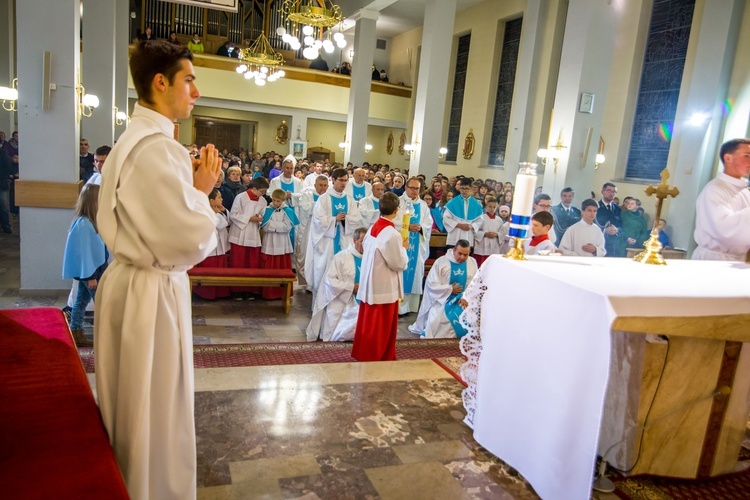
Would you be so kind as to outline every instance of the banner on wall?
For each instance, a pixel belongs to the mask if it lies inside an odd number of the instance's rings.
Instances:
[[[176,3],[194,6],[204,8],[234,12],[238,12],[239,4],[240,0],[162,0],[168,3]]]

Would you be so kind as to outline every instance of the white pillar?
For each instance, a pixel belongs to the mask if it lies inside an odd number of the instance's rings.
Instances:
[[[594,178],[595,155],[601,133],[618,21],[617,4],[605,2],[593,2],[589,0],[571,0],[568,9],[554,104],[554,116],[550,129],[550,143],[555,144],[562,130],[562,141],[566,148],[559,159],[556,173],[553,161],[549,161],[544,172],[543,191],[557,201],[563,187],[572,186],[581,201],[591,191]],[[593,111],[589,113],[579,111],[583,93],[593,95]],[[589,128],[593,128],[586,158],[584,150]]]
[[[668,161],[668,167],[672,176],[669,181],[680,189],[680,195],[669,202],[669,224],[673,231],[673,246],[691,250],[695,248],[693,237],[695,225],[695,201],[706,183],[714,176],[715,166],[719,163],[718,152],[723,123],[722,107],[726,98],[731,71],[737,46],[737,42],[744,0],[725,0],[721,2],[706,2],[701,14],[696,6],[695,16],[701,15],[699,27],[694,25],[690,36],[700,39],[692,66],[685,66],[691,72],[683,74],[683,80],[690,82],[687,92],[681,92],[677,111]],[[702,126],[691,126],[688,122],[694,113],[704,113],[711,116]]]
[[[411,141],[416,147],[409,169],[410,177],[422,173],[429,179],[437,174],[439,149],[442,145],[442,134],[446,111],[446,95],[447,91],[456,7],[456,0],[428,0],[425,8],[425,12],[419,71],[419,78],[415,102],[415,110]]]
[[[20,171],[22,180],[40,180],[75,184],[79,178],[79,140],[76,90],[80,49],[80,0],[23,0],[16,3],[19,93],[19,110],[18,114]],[[22,207],[20,220],[21,290],[57,290],[69,288],[70,284],[63,281],[61,275],[63,251],[73,212],[69,209],[58,209]],[[43,52],[51,53],[51,82],[57,86],[51,93],[49,110],[43,109]]]
[[[344,163],[351,162],[360,167],[365,158],[365,148],[369,115],[369,106],[372,76],[372,69],[376,40],[376,22],[380,13],[369,10],[361,10],[358,14],[355,27],[354,48],[354,57],[350,84],[349,107],[346,132],[346,138],[349,143],[345,153]]]
[[[87,93],[95,95],[99,98],[99,106],[92,112],[92,116],[81,120],[81,136],[88,139],[92,152],[101,145],[114,146],[114,118],[113,109],[114,105],[115,53],[115,1],[85,0],[83,4],[83,45],[81,65],[82,69],[82,82]]]
[[[128,76],[129,72],[128,61],[129,63],[128,53],[130,26],[131,21],[129,7],[129,0],[115,0],[114,65],[114,105],[122,112],[129,113],[128,106]],[[114,139],[116,140],[126,130],[127,124],[115,125]]]
[[[15,52],[16,41],[13,21],[15,17],[14,4],[13,0],[0,0],[0,33],[4,34],[0,42],[0,86],[10,87],[13,79],[16,77],[16,69],[15,65],[16,61]],[[0,109],[0,131],[5,132],[6,140],[10,140],[12,132],[16,129],[16,116],[15,112],[10,112]]]
[[[541,55],[541,46],[544,33],[544,15],[548,7],[548,0],[527,0],[523,16],[521,37],[516,72],[516,80],[513,93],[513,100],[508,133],[507,149],[504,156],[504,163],[508,177],[512,179],[519,162],[526,161],[535,161],[538,148],[534,145],[529,145],[534,109],[534,97],[538,84],[539,63]]]

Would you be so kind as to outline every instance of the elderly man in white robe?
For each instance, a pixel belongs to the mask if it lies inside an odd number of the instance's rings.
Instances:
[[[407,251],[409,262],[403,276],[404,296],[399,305],[399,316],[418,312],[422,289],[425,262],[429,255],[429,243],[433,221],[429,206],[419,196],[421,184],[418,178],[412,177],[406,183],[404,194],[400,198],[399,214],[394,222],[398,231],[402,231],[405,215],[410,214],[408,233],[409,247]]]
[[[704,187],[696,202],[696,227],[693,237],[698,245],[691,258],[698,260],[725,260],[750,262],[750,192],[747,177],[750,173],[750,138],[729,140],[720,147],[720,158],[725,169]]]
[[[358,203],[363,199],[371,194],[372,191],[372,187],[370,183],[366,181],[366,177],[367,173],[365,169],[361,168],[358,168],[353,171],[352,177],[348,181],[345,190],[346,193],[354,198]]]
[[[287,206],[295,207],[295,199],[294,195],[300,195],[304,192],[303,182],[294,176],[294,171],[296,164],[296,160],[293,155],[289,155],[282,161],[282,174],[269,181],[269,194],[274,191],[280,189],[286,192],[286,200]]]
[[[191,53],[186,48],[159,41],[137,46],[130,56],[130,70],[138,97],[130,125],[111,152],[102,179],[98,217],[99,233],[115,257],[100,281],[96,299],[98,312],[95,318],[95,369],[99,408],[130,496],[135,499],[196,499],[196,446],[194,413],[193,347],[190,286],[186,271],[209,255],[217,245],[214,214],[207,200],[222,167],[213,145],[201,149],[200,160],[191,160],[186,149],[173,138],[175,120],[188,118],[199,95],[196,85]]]
[[[332,186],[318,200],[315,204],[310,224],[305,263],[305,280],[312,286],[314,303],[316,293],[325,274],[326,268],[336,254],[351,245],[353,231],[362,225],[361,216],[356,201],[344,192],[348,178],[348,173],[344,168],[333,170],[332,177]]]
[[[460,338],[466,334],[466,330],[459,321],[459,317],[468,304],[461,295],[476,273],[477,269],[476,261],[469,256],[470,250],[469,242],[465,240],[459,240],[454,247],[445,255],[436,260],[428,275],[425,285],[424,296],[416,322],[409,326],[409,332],[419,335],[423,338]]]
[[[371,195],[366,197],[359,201],[359,209],[361,214],[364,227],[371,227],[377,220],[380,217],[379,204],[380,199],[385,191],[385,184],[379,181],[377,181],[372,184],[372,191]]]
[[[315,183],[313,190],[306,190],[302,193],[294,196],[298,211],[298,217],[300,222],[295,233],[296,240],[295,249],[295,257],[297,264],[297,275],[299,286],[305,286],[308,291],[312,292],[312,287],[306,282],[304,269],[306,258],[309,235],[310,222],[315,204],[321,195],[325,194],[328,189],[328,177],[324,175],[319,175]]]
[[[312,315],[306,331],[308,341],[320,340],[325,341],[352,341],[354,337],[359,310],[359,303],[356,298],[359,287],[361,263],[363,250],[363,241],[368,228],[359,228],[354,231],[352,244],[346,249],[335,256],[328,268],[325,276],[317,293]]]

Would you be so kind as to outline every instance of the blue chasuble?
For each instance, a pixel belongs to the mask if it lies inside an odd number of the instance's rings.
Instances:
[[[357,257],[356,255],[352,254],[352,255],[354,262],[355,271],[354,284],[359,284],[360,282],[360,275],[361,263],[362,257]],[[359,305],[360,299],[356,299],[356,295],[355,297],[355,299]]]
[[[437,206],[431,210],[431,214],[433,218],[435,225],[441,233],[446,233],[443,221],[443,213],[446,207]]]
[[[411,293],[415,276],[417,263],[419,255],[419,249],[421,232],[410,232],[408,237],[409,239],[409,248],[407,249],[408,261],[407,268],[403,271],[404,289],[404,293]],[[413,203],[413,213],[410,220],[410,224],[419,224],[421,220],[421,203]]]
[[[355,201],[359,201],[365,197],[366,196],[365,187],[364,183],[361,187],[357,187],[356,184],[352,183],[352,189],[353,197]]]
[[[330,195],[331,203],[332,215],[334,218],[340,213],[348,213],[348,196],[343,196],[339,198]],[[336,233],[334,239],[334,255],[341,251],[341,232],[342,224],[336,221]]]
[[[446,302],[444,307],[444,311],[447,318],[451,323],[458,338],[465,336],[467,331],[460,322],[459,318],[463,311],[463,309],[458,302],[462,298],[463,292],[451,295]],[[458,264],[450,261],[451,270],[450,285],[457,284],[466,289],[467,271],[467,263]]]
[[[468,197],[468,214],[465,205],[465,201],[462,196],[458,196],[449,201],[445,206],[445,209],[452,213],[452,214],[458,218],[471,221],[479,217],[483,214],[483,209],[481,204],[473,197]]]
[[[295,192],[294,187],[294,183],[293,181],[287,184],[282,179],[280,182],[280,186],[283,191],[293,193]]]

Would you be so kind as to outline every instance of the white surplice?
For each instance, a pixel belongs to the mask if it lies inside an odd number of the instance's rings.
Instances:
[[[334,255],[334,242],[338,226],[339,232],[340,251],[352,243],[352,234],[357,228],[362,227],[362,221],[356,201],[350,196],[336,192],[332,186],[326,193],[320,196],[314,207],[309,230],[308,245],[306,253],[305,270],[305,279],[312,287],[314,296],[319,288],[327,267]],[[347,214],[345,224],[333,218],[331,205],[347,197]]]
[[[295,226],[282,206],[280,209],[274,210],[268,222],[262,226],[263,231],[261,252],[266,255],[279,255],[292,254],[293,250],[291,242],[290,233]]]
[[[559,250],[563,252],[563,255],[575,256],[591,257],[595,255],[582,250],[582,246],[586,244],[592,244],[597,248],[595,257],[602,257],[606,255],[605,242],[604,236],[601,229],[595,224],[588,224],[582,219],[568,228],[561,240]]]
[[[393,221],[397,231],[402,231],[403,219],[408,201],[413,205],[419,204],[420,208],[420,225],[421,231],[415,271],[412,283],[404,283],[404,292],[405,296],[399,305],[399,314],[407,314],[411,312],[417,312],[419,308],[420,297],[422,293],[422,284],[424,276],[424,267],[430,251],[429,244],[433,222],[429,206],[422,200],[418,198],[416,200],[409,198],[405,192],[400,198],[400,205],[398,215]]]
[[[96,296],[98,313],[95,317],[95,371],[100,411],[130,495],[133,499],[188,499],[196,497],[196,451],[194,412],[193,347],[190,286],[186,271],[209,255],[216,246],[215,216],[206,195],[193,187],[193,169],[187,150],[173,139],[174,124],[163,115],[136,104],[131,123],[109,155],[99,197],[98,226],[101,236],[115,258],[101,279]]]
[[[359,305],[353,292],[355,278],[356,274],[354,256],[361,258],[362,256],[351,244],[347,249],[337,254],[333,259],[327,270],[326,274],[317,293],[312,315],[306,331],[307,341],[314,341],[318,339],[325,341],[348,341],[354,339],[359,309]]]
[[[293,260],[296,264],[298,283],[301,285],[306,285],[308,291],[312,291],[312,287],[307,282],[305,278],[305,265],[309,235],[310,222],[317,194],[314,190],[307,190],[300,194],[293,196],[298,213],[298,217],[300,222],[295,231],[295,250]]]
[[[736,179],[721,172],[704,187],[696,202],[696,228],[693,236],[698,245],[691,259],[702,260],[722,260],[745,261],[747,253],[750,249],[750,193],[745,179]]]
[[[525,245],[525,253],[528,255],[550,255],[556,252],[557,249],[551,239],[547,240],[541,242],[535,246],[531,246],[531,239],[526,239],[524,243]]]
[[[360,273],[360,284],[357,299],[370,305],[385,304],[391,304],[403,298],[403,271],[409,262],[406,250],[402,245],[402,239],[400,233],[394,227],[390,226],[382,229],[376,237],[371,235],[372,228],[367,232],[363,244],[363,256]]]
[[[306,190],[310,189],[314,189],[316,179],[321,175],[325,175],[324,174],[312,173],[308,174],[305,178],[303,182],[303,189]]]
[[[445,304],[452,294],[451,273],[451,262],[456,263],[453,253],[450,251],[436,260],[429,272],[425,283],[424,294],[416,321],[408,328],[411,333],[420,335],[424,332],[424,338],[456,338],[454,328],[445,314]],[[470,284],[477,270],[477,265],[474,257],[469,257],[466,262],[467,277],[466,284]]]
[[[475,238],[474,253],[478,255],[486,256],[503,253],[501,250],[506,243],[509,226],[498,216],[491,218],[485,213],[482,217],[481,225],[475,234]],[[486,232],[496,232],[497,236],[493,238],[484,237]]]
[[[371,195],[359,200],[359,208],[362,218],[363,226],[369,228],[377,221],[380,216],[379,205],[376,209],[375,202],[379,203],[379,199]]]
[[[265,198],[261,196],[257,201],[250,198],[250,191],[244,191],[235,197],[229,216],[230,216],[231,224],[229,232],[229,242],[239,245],[249,247],[260,247],[262,244],[260,233],[260,224],[256,222],[249,222],[250,217],[257,215],[263,216],[267,203]]]
[[[228,211],[221,213],[215,213],[214,217],[217,239],[217,245],[213,252],[209,255],[214,256],[221,256],[226,255],[230,248],[228,237],[228,228],[230,223]]]

